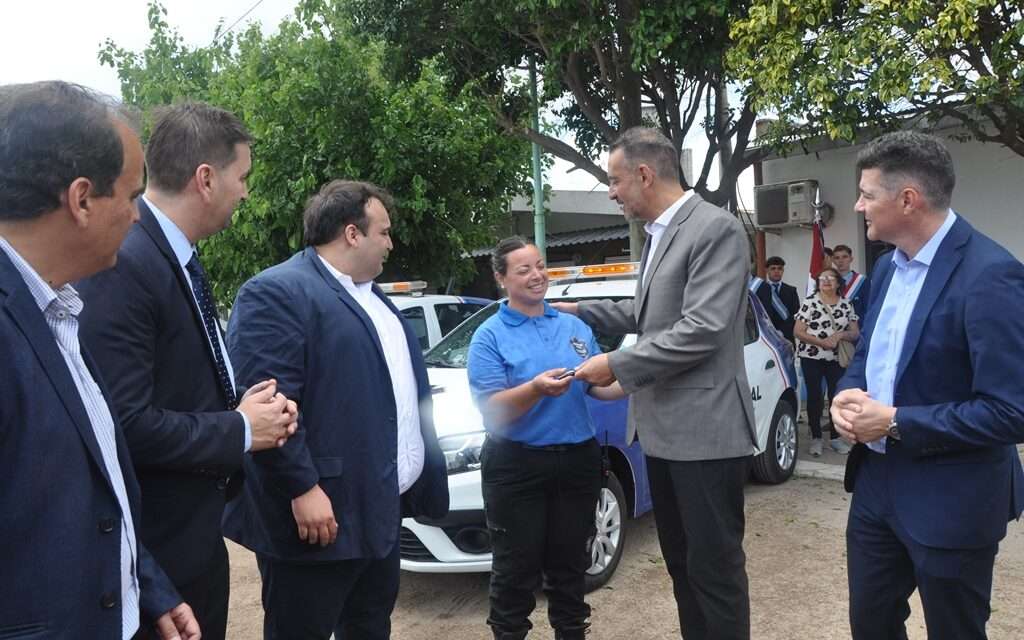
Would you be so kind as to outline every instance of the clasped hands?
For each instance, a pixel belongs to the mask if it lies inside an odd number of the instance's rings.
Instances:
[[[249,388],[240,400],[238,408],[249,420],[251,431],[251,452],[283,446],[289,437],[294,434],[297,428],[297,404],[277,391],[276,380],[269,379],[258,383]]]
[[[837,394],[833,400],[830,410],[832,422],[841,437],[851,443],[868,443],[880,440],[887,436],[889,426],[896,415],[896,408],[879,402],[872,398],[863,389],[847,389]]]

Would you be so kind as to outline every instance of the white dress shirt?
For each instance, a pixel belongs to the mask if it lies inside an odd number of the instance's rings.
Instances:
[[[395,403],[397,420],[397,470],[399,496],[408,490],[421,475],[425,456],[425,448],[420,427],[418,388],[412,365],[408,342],[400,319],[372,290],[372,282],[356,284],[349,275],[340,272],[319,255],[323,264],[368,315],[378,335],[390,376]]]
[[[642,281],[645,286],[650,265],[654,256],[661,238],[667,228],[671,223],[675,215],[681,207],[693,194],[693,190],[688,190],[682,196],[672,204],[655,220],[645,224],[644,229],[650,236],[650,248],[647,255],[642,276]]]
[[[186,235],[173,221],[148,199],[142,196],[143,200],[153,213],[183,273],[189,285],[193,300],[198,311],[199,305],[195,295],[194,285],[186,267],[196,249],[190,242]],[[233,388],[236,388],[234,373],[223,338],[221,338],[219,347]],[[248,452],[251,447],[252,436],[249,418],[242,412],[236,409],[243,419],[245,425],[244,434],[244,451]],[[203,335],[207,337],[207,342],[212,352],[213,346],[208,334],[204,329]]]
[[[114,422],[109,407],[82,356],[78,336],[79,324],[77,319],[85,305],[76,291],[69,283],[54,291],[42,278],[14,249],[4,238],[0,236],[0,249],[6,253],[22,277],[43,314],[74,382],[87,414],[121,513],[120,562],[122,621],[122,637],[126,640],[133,637],[139,626],[139,614],[140,588],[136,572],[137,551],[135,530],[121,467],[118,458]],[[28,429],[33,425],[22,425]],[[38,517],[46,518],[41,512]]]
[[[887,406],[893,406],[895,378],[911,316],[924,284],[928,271],[937,251],[956,219],[956,214],[950,209],[944,222],[912,259],[898,248],[893,253],[894,271],[872,333],[865,366],[866,390],[873,399]],[[885,453],[886,440],[882,439],[867,444],[871,449],[879,453]]]

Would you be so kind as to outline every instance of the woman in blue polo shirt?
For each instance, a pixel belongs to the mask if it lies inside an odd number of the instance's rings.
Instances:
[[[618,384],[601,389],[573,379],[570,371],[600,351],[590,328],[573,315],[559,313],[544,301],[549,279],[538,249],[517,236],[500,241],[491,259],[496,279],[509,298],[474,334],[469,350],[468,367],[469,382],[488,434],[481,454],[483,499],[493,552],[488,622],[497,640],[522,640],[531,627],[529,616],[535,606],[534,590],[542,581],[548,600],[549,620],[559,640],[583,639],[591,609],[584,601],[584,575],[591,561],[585,545],[594,531],[594,509],[600,493],[601,453],[584,399],[587,394],[607,400],[624,396]]]

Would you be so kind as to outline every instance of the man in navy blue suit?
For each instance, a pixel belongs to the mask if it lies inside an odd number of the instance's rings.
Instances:
[[[390,250],[390,197],[381,189],[365,183],[334,180],[308,201],[304,216],[305,250],[249,280],[240,290],[230,318],[228,344],[239,380],[244,384],[269,377],[275,379],[281,392],[299,402],[299,430],[283,447],[254,454],[245,464],[246,482],[241,496],[226,507],[224,534],[255,552],[263,581],[264,637],[269,640],[292,638],[362,640],[376,640],[390,637],[390,616],[399,590],[399,520],[412,516],[442,517],[449,503],[445,461],[433,427],[429,383],[417,338],[388,299],[374,283]]]
[[[110,382],[110,399],[122,424],[140,482],[143,500],[139,534],[195,612],[207,640],[223,640],[226,634],[230,577],[228,557],[220,527],[225,502],[238,482],[245,452],[280,446],[295,428],[295,405],[284,398],[270,381],[253,381],[246,392],[237,387],[218,322],[216,300],[195,245],[229,225],[236,205],[247,196],[246,179],[251,167],[248,132],[233,113],[202,103],[181,103],[161,112],[145,149],[148,178],[145,194],[137,200],[139,220],[121,245],[116,266],[77,283],[87,307],[81,318],[83,339]]]
[[[95,363],[79,342],[78,319],[84,304],[70,282],[114,265],[121,241],[138,216],[134,203],[143,186],[143,161],[139,139],[119,112],[83,87],[57,82],[0,87],[0,361],[6,369],[0,403],[0,510],[4,514],[0,534],[0,637],[128,639],[154,625],[161,638],[199,638],[197,620],[138,538],[139,492],[126,444]]]
[[[864,215],[869,239],[894,243],[896,250],[879,258],[872,275],[874,286],[859,346],[832,406],[832,419],[844,437],[857,442],[848,459],[846,485],[853,494],[847,531],[851,624],[854,640],[905,639],[910,593],[919,590],[929,638],[967,640],[986,637],[994,559],[1010,519],[1018,518],[1024,508],[1024,473],[1014,444],[1024,441],[1024,396],[1019,389],[1024,372],[1024,266],[1000,246],[976,230],[949,208],[955,180],[951,156],[938,139],[914,131],[886,135],[867,145],[858,158],[859,194],[856,209]]]

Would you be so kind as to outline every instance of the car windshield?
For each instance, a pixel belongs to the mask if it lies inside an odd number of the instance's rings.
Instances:
[[[430,367],[445,368],[465,368],[467,364],[469,348],[473,334],[485,321],[496,313],[500,305],[500,301],[491,304],[479,311],[438,342],[425,356],[426,365]],[[603,352],[607,352],[617,349],[622,340],[623,336],[619,335],[607,335],[594,331],[595,337]],[[560,301],[575,301],[575,298],[559,298]]]

